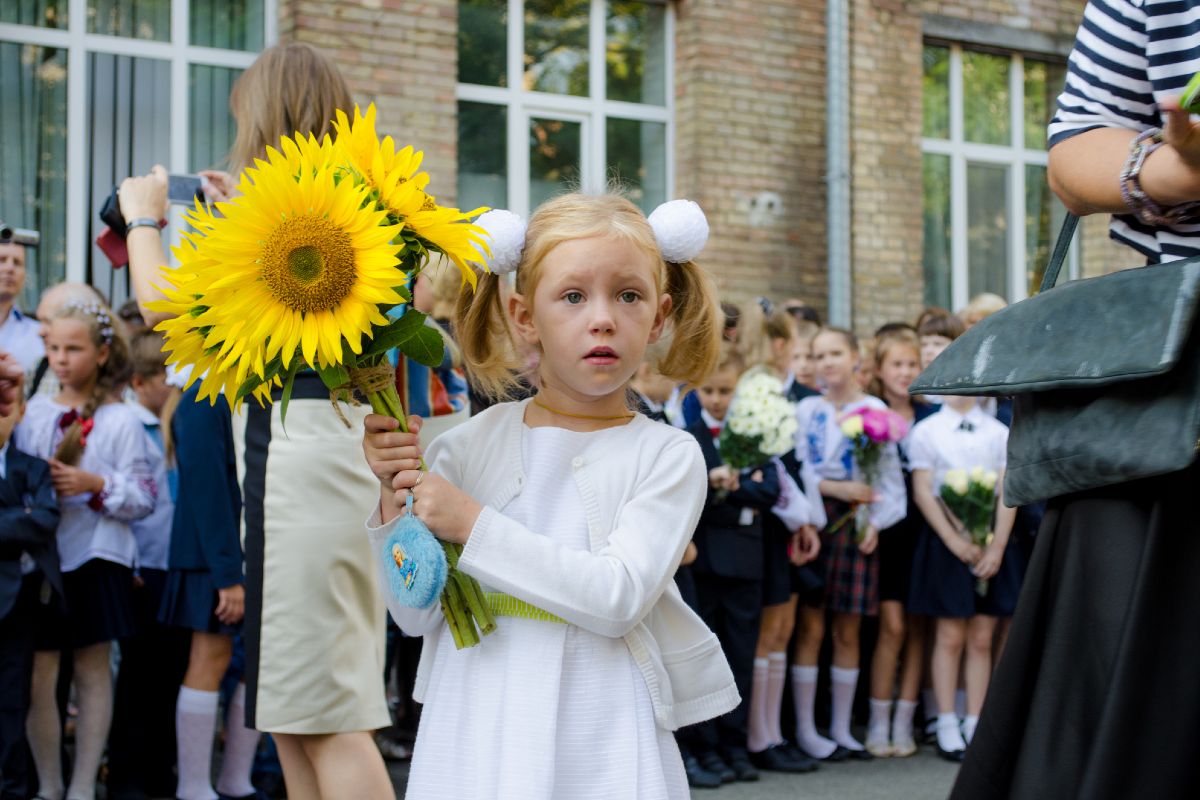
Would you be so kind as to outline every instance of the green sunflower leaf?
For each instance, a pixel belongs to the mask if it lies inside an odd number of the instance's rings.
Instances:
[[[440,366],[444,357],[444,342],[438,330],[426,325],[426,316],[410,308],[400,318],[393,321],[385,327],[375,329],[373,339],[364,349],[363,356],[379,355],[397,347],[407,357],[427,366],[433,367]]]

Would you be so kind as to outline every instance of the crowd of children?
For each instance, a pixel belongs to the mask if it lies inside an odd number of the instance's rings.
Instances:
[[[964,330],[959,317],[931,308],[915,324],[889,323],[864,343],[848,330],[826,326],[799,300],[724,307],[722,326],[707,277],[689,262],[659,262],[644,217],[625,201],[567,198],[556,202],[529,235],[560,243],[539,251],[509,297],[511,354],[483,352],[501,304],[482,290],[481,315],[458,314],[465,335],[440,370],[405,368],[408,401],[430,414],[468,416],[459,358],[495,369],[473,373],[475,388],[526,396],[440,438],[429,452],[435,472],[461,475],[461,459],[511,455],[495,437],[515,430],[517,489],[499,483],[505,470],[473,470],[476,493],[513,499],[499,516],[439,477],[387,469],[410,458],[433,436],[403,438],[369,422],[367,458],[385,483],[376,539],[387,526],[391,491],[421,501],[412,507],[443,538],[472,539],[459,563],[508,597],[512,617],[484,648],[456,654],[434,636],[436,618],[391,607],[407,645],[426,637],[411,693],[426,704],[411,785],[436,789],[596,787],[597,770],[621,792],[657,795],[757,778],[760,770],[804,773],[828,762],[913,755],[926,728],[914,719],[922,704],[940,755],[958,761],[968,745],[1019,588],[1029,525],[999,501],[991,539],[973,544],[938,496],[948,470],[978,468],[1003,473],[1008,404],[908,396],[915,375]],[[245,725],[245,688],[233,681],[222,723],[218,713],[245,605],[240,493],[228,407],[198,403],[168,380],[158,335],[123,323],[90,289],[53,290],[40,310],[48,371],[0,426],[0,664],[9,696],[0,716],[0,768],[5,796],[90,800],[106,750],[109,797],[245,798],[256,795],[249,776],[260,736]],[[721,458],[721,433],[746,379],[765,374],[777,379],[796,416],[794,448],[757,466],[735,470]],[[865,473],[841,424],[848,414],[885,408],[905,421],[908,434]],[[416,304],[449,323],[435,284],[423,277],[414,288]],[[519,708],[554,708],[570,697],[569,720],[516,722]],[[62,719],[69,698],[75,709],[72,769],[62,766]],[[520,383],[522,345],[539,351],[537,380]],[[469,771],[452,755],[469,729],[478,759]],[[599,392],[612,414],[575,413],[587,393]],[[483,718],[521,733],[485,742]],[[219,780],[211,782],[214,735],[224,729]],[[580,367],[574,340],[616,342],[589,349]],[[690,325],[692,337],[658,340],[664,329]],[[553,517],[556,543],[532,532]],[[628,217],[628,228],[607,232],[613,217]],[[863,742],[853,732],[856,717],[867,720]],[[592,501],[561,504],[578,490]],[[628,737],[599,735],[617,725]]]

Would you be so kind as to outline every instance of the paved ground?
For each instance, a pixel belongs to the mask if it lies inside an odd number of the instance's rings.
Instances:
[[[693,790],[693,800],[944,800],[948,795],[956,773],[956,766],[938,758],[932,746],[924,746],[916,756],[905,759],[878,759],[874,761],[824,765],[815,773],[793,776],[766,773],[759,782],[727,785],[718,790]],[[407,765],[396,762],[388,762],[398,796],[402,796]]]

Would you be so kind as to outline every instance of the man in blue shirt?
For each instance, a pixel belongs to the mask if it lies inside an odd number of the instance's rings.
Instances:
[[[39,333],[39,324],[37,320],[24,314],[15,307],[15,301],[23,292],[26,276],[26,245],[10,242],[0,242],[0,351],[10,353],[20,363],[27,376],[34,371],[44,355],[44,346]]]

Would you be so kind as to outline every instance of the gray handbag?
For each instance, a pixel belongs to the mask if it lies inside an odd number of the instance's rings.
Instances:
[[[912,384],[911,394],[987,396],[1013,396],[1013,412],[1004,485],[1005,503],[1014,506],[1184,469],[1194,461],[1200,448],[1200,326],[1196,320],[1200,301],[1200,257],[1159,265],[1130,269],[1054,287],[1079,218],[1067,216],[1038,294],[985,318],[947,348]]]

